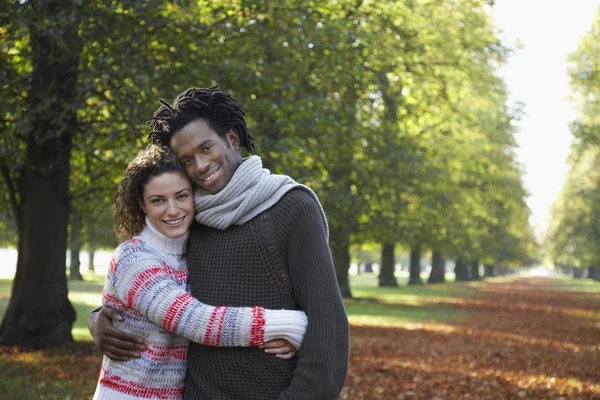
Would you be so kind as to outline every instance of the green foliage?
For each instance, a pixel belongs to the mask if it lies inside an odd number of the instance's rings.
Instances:
[[[78,113],[71,160],[70,199],[73,212],[83,217],[82,237],[88,248],[113,247],[111,213],[113,191],[127,163],[144,144],[144,123],[158,106],[157,96],[170,100],[187,87],[217,85],[234,95],[246,110],[251,131],[257,138],[257,151],[266,166],[275,172],[288,174],[317,191],[329,218],[333,243],[391,242],[442,249],[446,257],[478,258],[506,264],[521,262],[535,250],[520,170],[514,159],[514,123],[519,113],[508,108],[506,88],[494,71],[511,52],[500,42],[488,13],[488,2],[465,0],[451,2],[407,1],[271,1],[267,2],[225,1],[115,1],[82,5],[74,1],[72,18],[64,22],[77,26],[77,42],[81,46],[76,99],[70,106]],[[14,217],[21,201],[17,188],[26,145],[22,134],[28,111],[26,100],[30,91],[31,55],[28,22],[36,1],[8,6],[0,25],[1,77],[3,117],[0,121],[0,228],[6,228],[7,236],[0,231],[0,244],[14,240]]]
[[[600,74],[598,68],[600,64],[600,12],[597,12],[592,25],[580,42],[577,50],[569,56],[569,72],[571,79],[571,85],[579,110],[577,118],[572,124],[571,128],[574,138],[583,145],[600,145]]]
[[[552,219],[545,245],[549,254],[555,265],[559,266],[585,268],[592,266],[600,265],[600,253],[597,244],[600,239],[600,230],[597,223],[600,218],[600,146],[591,146],[582,150],[576,146],[572,149],[572,164],[567,179],[558,199],[553,206]]]
[[[597,245],[600,238],[600,230],[598,226],[600,215],[600,78],[598,72],[600,65],[600,9],[591,27],[581,41],[578,48],[569,58],[571,83],[578,109],[576,120],[572,123],[571,128],[574,139],[569,158],[570,170],[559,197],[553,206],[551,223],[545,242],[546,252],[556,266],[585,268],[600,265],[600,250]]]
[[[11,209],[0,209],[0,248],[5,247],[16,247],[17,239],[17,233],[16,222],[13,214]]]

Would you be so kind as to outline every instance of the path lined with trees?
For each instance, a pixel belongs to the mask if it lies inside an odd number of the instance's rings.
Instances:
[[[275,172],[288,174],[313,188],[322,201],[330,223],[332,250],[340,289],[346,298],[352,295],[347,279],[352,246],[376,242],[382,253],[381,286],[396,286],[393,258],[400,247],[411,251],[411,285],[424,282],[417,260],[431,253],[434,272],[428,282],[443,281],[443,259],[455,259],[457,279],[478,279],[480,265],[489,276],[499,267],[526,264],[536,257],[537,250],[519,164],[515,155],[515,124],[522,111],[508,104],[506,87],[496,72],[512,51],[502,43],[488,13],[493,1],[459,0],[450,2],[341,0],[336,2],[277,1],[261,2],[208,2],[120,0],[88,5],[78,1],[26,0],[2,6],[0,17],[1,81],[3,117],[0,121],[0,227],[1,244],[17,245],[19,256],[11,299],[0,329],[0,345],[55,346],[72,340],[71,328],[75,315],[67,297],[66,248],[72,250],[70,278],[78,279],[78,251],[114,246],[110,231],[110,207],[115,184],[126,163],[144,144],[145,124],[158,104],[157,97],[171,98],[190,85],[209,86],[217,83],[243,103],[264,164]]]

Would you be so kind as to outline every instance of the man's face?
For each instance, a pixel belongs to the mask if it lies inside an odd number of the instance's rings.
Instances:
[[[218,193],[228,184],[242,159],[238,151],[240,142],[238,134],[232,128],[226,135],[226,139],[219,136],[208,124],[204,119],[198,119],[189,123],[173,135],[170,142],[171,149],[185,169],[188,177],[196,186],[205,190],[212,194]]]

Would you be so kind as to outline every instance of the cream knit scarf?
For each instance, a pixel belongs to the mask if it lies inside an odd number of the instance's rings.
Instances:
[[[196,189],[194,197],[196,221],[202,224],[221,230],[227,229],[230,225],[242,225],[277,203],[285,193],[294,188],[301,188],[308,191],[319,205],[328,236],[329,235],[327,222],[325,214],[315,193],[309,187],[297,183],[288,176],[271,174],[269,170],[262,167],[262,162],[259,156],[252,156],[245,159],[237,169],[232,177],[231,181],[219,192],[215,194],[211,194],[201,189]]]

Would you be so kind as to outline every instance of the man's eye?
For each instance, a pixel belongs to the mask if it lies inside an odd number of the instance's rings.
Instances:
[[[204,152],[210,151],[213,147],[213,145],[209,145],[204,148]]]

